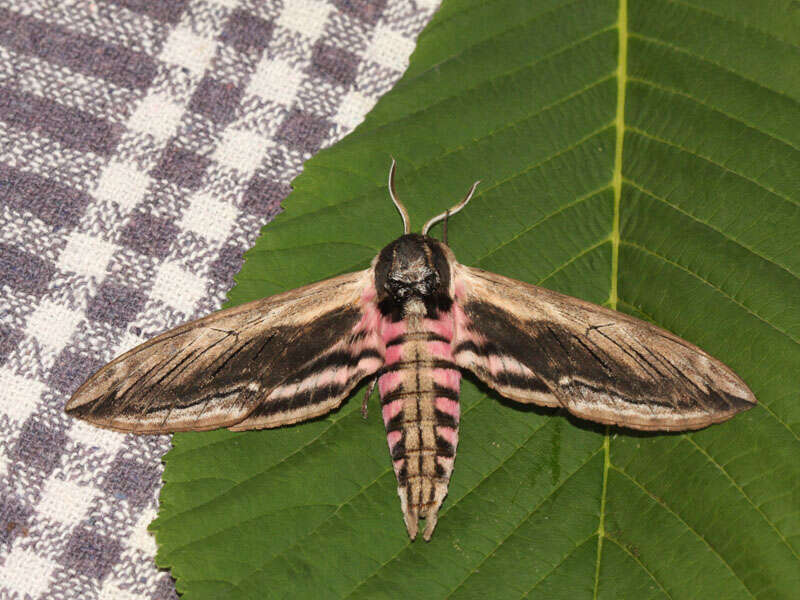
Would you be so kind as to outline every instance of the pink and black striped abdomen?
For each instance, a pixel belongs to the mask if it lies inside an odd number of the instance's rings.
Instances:
[[[453,323],[449,311],[436,320],[426,318],[420,314],[407,314],[403,320],[392,322],[387,318],[382,325],[382,336],[386,346],[385,362],[379,381],[383,417],[387,432],[387,439],[398,483],[398,491],[407,528],[412,540],[416,535],[420,516],[428,519],[423,538],[429,539],[436,524],[438,510],[446,495],[455,457],[458,439],[460,373],[454,362],[452,352]]]

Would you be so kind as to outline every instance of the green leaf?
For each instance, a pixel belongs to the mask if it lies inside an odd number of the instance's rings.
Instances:
[[[236,304],[364,266],[401,229],[385,187],[390,154],[399,160],[397,190],[410,209],[414,228],[458,200],[475,178],[483,179],[472,205],[449,222],[450,243],[460,261],[608,305],[660,324],[722,359],[746,380],[761,403],[727,423],[686,435],[634,434],[605,429],[550,411],[519,407],[465,380],[461,439],[454,477],[432,542],[408,542],[379,414],[362,421],[359,395],[325,419],[277,430],[233,434],[225,431],[176,435],[166,462],[161,513],[155,524],[161,566],[170,568],[186,598],[341,597],[370,598],[789,598],[800,590],[800,379],[800,9],[796,1],[694,0],[542,0],[448,0],[420,38],[408,72],[352,135],[308,162],[281,214],[251,250],[229,300]]]

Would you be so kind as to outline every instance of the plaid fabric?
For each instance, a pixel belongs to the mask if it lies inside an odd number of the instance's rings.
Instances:
[[[100,430],[65,417],[62,406],[86,376],[116,355],[166,329],[219,308],[247,249],[290,191],[289,184],[312,154],[350,131],[404,70],[416,36],[439,3],[433,0],[0,0],[0,600],[31,598],[175,598],[173,580],[154,566],[155,541],[145,529],[156,514],[162,455],[170,446],[167,436],[134,437]]]

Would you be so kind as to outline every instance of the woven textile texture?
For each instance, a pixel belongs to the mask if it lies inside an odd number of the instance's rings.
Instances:
[[[146,529],[156,514],[162,455],[170,446],[169,436],[131,436],[100,430],[66,417],[62,407],[84,379],[108,360],[159,332],[219,308],[241,264],[241,254],[253,244],[261,227],[274,217],[306,159],[352,130],[405,68],[416,37],[439,3],[435,0],[0,0],[0,599],[160,599],[176,597],[171,577],[154,566],[155,542]]]

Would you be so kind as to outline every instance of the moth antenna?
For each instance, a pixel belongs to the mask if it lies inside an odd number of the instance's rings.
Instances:
[[[480,179],[473,184],[465,197],[461,202],[444,212],[430,219],[424,226],[422,230],[422,235],[427,235],[427,234],[431,227],[440,221],[447,219],[461,210],[465,207],[472,197],[480,181]]]
[[[394,204],[400,213],[403,220],[404,230],[404,234],[410,234],[410,222],[407,210],[397,197],[395,186],[395,180],[396,162],[394,158],[392,158],[392,163],[390,168],[388,186],[390,195]]]

